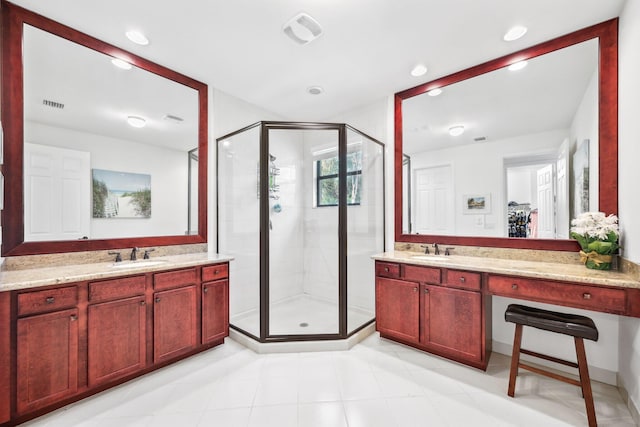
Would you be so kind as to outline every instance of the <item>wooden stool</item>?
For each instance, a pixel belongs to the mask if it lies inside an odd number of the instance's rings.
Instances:
[[[510,304],[505,313],[505,320],[516,324],[508,390],[508,395],[514,398],[516,379],[519,367],[548,377],[581,387],[585,402],[588,421],[590,427],[596,427],[597,423],[583,339],[598,340],[598,331],[593,321],[588,317],[570,314],[561,313],[514,304]],[[529,326],[548,331],[574,336],[577,359],[576,363],[531,351],[521,348],[523,326]],[[548,371],[520,362],[521,353],[578,369],[580,381]]]

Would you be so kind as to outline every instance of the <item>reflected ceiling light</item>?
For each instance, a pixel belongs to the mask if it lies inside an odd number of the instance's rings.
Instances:
[[[526,67],[527,65],[527,61],[520,61],[510,65],[508,68],[511,71],[517,71],[522,69]]]
[[[128,124],[133,127],[137,128],[141,128],[145,126],[147,121],[143,118],[138,116],[128,116],[127,119]]]
[[[320,86],[312,86],[307,88],[307,92],[312,95],[319,95],[323,93],[324,91],[324,89]]]
[[[322,35],[323,31],[319,23],[311,16],[305,13],[299,13],[284,24],[282,30],[290,39],[299,44],[304,45],[314,40]]]
[[[449,134],[452,136],[458,136],[463,134],[465,129],[463,125],[458,125],[449,128]]]
[[[115,58],[111,60],[111,62],[112,64],[117,67],[126,70],[130,70],[132,67],[133,66],[129,63],[123,60],[118,58]]]
[[[137,44],[142,45],[144,46],[149,44],[149,40],[142,32],[135,30],[130,30],[125,33],[127,38],[131,41]]]
[[[507,31],[503,37],[504,42],[505,41],[514,41],[522,37],[526,34],[528,28],[520,25],[516,25]]]
[[[424,75],[427,71],[427,67],[423,64],[418,64],[412,69],[411,74],[412,76],[417,77]]]
[[[428,95],[434,97],[439,95],[442,93],[442,89],[438,88],[434,89],[433,89],[427,92]]]

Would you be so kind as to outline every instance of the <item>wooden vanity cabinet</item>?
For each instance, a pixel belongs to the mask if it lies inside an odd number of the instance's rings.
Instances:
[[[485,340],[487,324],[486,315],[490,299],[486,299],[481,291],[481,275],[478,273],[405,264],[386,263],[378,261],[376,267],[376,327],[381,336],[399,341],[442,356],[482,369],[486,369],[490,349]]]

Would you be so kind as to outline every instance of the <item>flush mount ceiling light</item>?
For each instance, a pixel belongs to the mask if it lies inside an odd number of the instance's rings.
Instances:
[[[438,88],[434,89],[433,89],[427,92],[428,95],[434,97],[439,95],[442,93],[442,89]]]
[[[423,64],[418,64],[412,69],[411,74],[412,76],[417,77],[423,76],[427,71],[427,67]]]
[[[112,64],[117,67],[126,70],[130,70],[132,67],[133,66],[129,63],[123,60],[118,58],[115,58],[111,60],[111,62]]]
[[[463,134],[465,129],[463,125],[458,125],[449,128],[449,134],[452,136],[459,136]]]
[[[522,37],[526,34],[528,28],[520,25],[516,25],[507,31],[503,37],[504,42],[505,41],[514,41]]]
[[[128,116],[127,119],[128,124],[133,127],[138,128],[142,128],[146,125],[146,121],[144,118],[137,116]]]
[[[324,33],[319,23],[311,16],[305,13],[299,13],[284,24],[282,30],[288,37],[297,43],[303,45],[307,44],[319,37]]]
[[[137,44],[142,45],[144,46],[149,44],[149,40],[142,32],[135,30],[130,30],[125,33],[126,37],[131,41]]]
[[[527,61],[520,61],[515,63],[514,63],[507,67],[511,71],[517,71],[522,69],[526,67],[527,65]]]
[[[307,88],[307,92],[312,95],[319,95],[323,93],[324,91],[324,89],[320,86],[312,86]]]

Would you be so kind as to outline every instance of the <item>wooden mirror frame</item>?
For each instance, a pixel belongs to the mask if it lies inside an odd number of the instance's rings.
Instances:
[[[618,23],[616,18],[557,38],[423,84],[395,94],[395,143],[394,154],[395,172],[394,196],[395,208],[395,242],[434,243],[453,245],[567,251],[576,251],[580,248],[575,240],[547,239],[530,239],[499,237],[485,237],[402,234],[402,199],[403,195],[402,150],[402,104],[403,100],[425,93],[433,89],[446,86],[502,68],[516,62],[533,58],[579,43],[595,38],[599,40],[599,210],[608,214],[617,214],[618,208]]]
[[[1,62],[2,69],[1,94],[1,118],[4,131],[4,163],[1,169],[5,179],[4,206],[2,213],[2,256],[11,256],[86,251],[132,247],[142,247],[205,243],[207,239],[208,93],[207,85],[64,25],[10,3],[3,0],[1,4],[2,31]],[[44,241],[24,242],[23,144],[24,134],[24,110],[22,41],[24,24],[30,25],[101,53],[126,60],[135,66],[198,91],[199,108],[198,133],[199,167],[198,176],[198,235],[181,235],[62,241]]]

